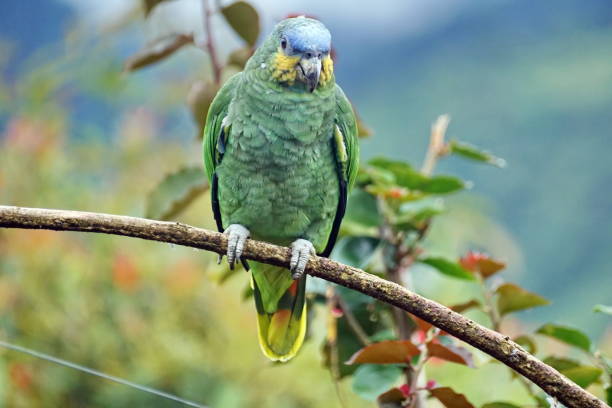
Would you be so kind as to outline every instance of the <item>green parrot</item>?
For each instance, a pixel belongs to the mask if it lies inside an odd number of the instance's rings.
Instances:
[[[211,185],[212,207],[218,229],[228,236],[227,258],[231,268],[239,261],[252,272],[252,283],[257,314],[260,347],[266,356],[274,361],[286,361],[295,356],[303,342],[306,331],[305,269],[311,255],[329,256],[335,243],[346,206],[348,192],[356,178],[359,153],[356,120],[350,103],[335,81],[331,51],[331,34],[321,22],[304,16],[282,20],[248,61],[243,71],[230,78],[219,91],[211,104],[205,124],[203,154],[206,173]],[[241,259],[245,241],[249,238],[292,247],[290,270],[255,262],[247,263]]]

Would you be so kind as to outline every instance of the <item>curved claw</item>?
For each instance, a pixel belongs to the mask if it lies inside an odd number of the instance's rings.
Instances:
[[[290,270],[292,274],[292,278],[295,280],[300,278],[304,272],[310,257],[316,254],[313,244],[309,241],[304,239],[298,239],[292,243],[292,254],[290,264]]]
[[[239,224],[231,224],[224,232],[224,234],[228,235],[227,254],[228,262],[231,270],[233,270],[236,262],[239,262],[243,251],[246,240],[249,238],[250,234],[249,230],[243,226]]]

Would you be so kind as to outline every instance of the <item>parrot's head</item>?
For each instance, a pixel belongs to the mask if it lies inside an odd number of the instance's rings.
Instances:
[[[293,85],[297,82],[301,82],[309,92],[313,92],[320,85],[326,85],[333,77],[333,63],[330,56],[331,44],[331,34],[321,22],[317,20],[301,16],[299,17],[285,19],[278,24],[258,52],[263,52],[261,56],[273,79],[284,85]]]

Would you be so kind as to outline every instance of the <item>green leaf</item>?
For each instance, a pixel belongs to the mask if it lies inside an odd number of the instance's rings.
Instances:
[[[253,49],[250,47],[243,47],[238,49],[237,49],[230,53],[228,57],[228,65],[235,65],[238,69],[243,70],[246,63],[253,53]]]
[[[429,258],[419,259],[419,262],[426,264],[436,269],[443,274],[452,277],[467,280],[475,280],[474,276],[457,263],[446,259],[441,257],[427,257]]]
[[[552,337],[562,342],[579,348],[587,352],[589,352],[591,348],[591,342],[587,335],[577,329],[553,324],[546,324],[538,329],[536,333]]]
[[[378,238],[366,237],[345,237],[340,240],[334,250],[334,258],[339,262],[355,267],[363,269],[369,262],[372,256],[378,247],[380,241]]]
[[[439,175],[441,176],[435,176],[426,181],[419,186],[418,190],[428,193],[433,194],[447,194],[461,190],[465,187],[465,183],[461,179],[451,176]]]
[[[564,370],[560,370],[560,372],[581,387],[586,388],[590,385],[599,380],[599,379],[603,372],[600,368],[591,366],[580,366],[578,367],[571,368]]]
[[[484,404],[481,408],[520,408],[520,407],[514,404],[505,402],[491,402],[493,403],[488,403]]]
[[[456,177],[440,175],[440,176],[429,177],[412,168],[410,165],[404,162],[381,157],[377,157],[368,162],[369,166],[389,172],[394,176],[394,182],[399,186],[409,189],[431,194],[446,194],[457,191],[465,187],[465,183]]]
[[[408,363],[412,357],[420,354],[419,349],[408,340],[389,340],[375,343],[369,345],[356,352],[346,363],[348,365],[365,363],[370,364],[395,364]]]
[[[392,183],[395,183],[400,186],[412,189],[417,189],[422,184],[428,181],[428,178],[424,175],[415,170],[407,163],[382,157],[378,157],[369,161],[368,164],[380,170],[383,170],[391,174],[393,178]]]
[[[584,388],[597,381],[603,372],[604,371],[597,367],[581,365],[578,361],[563,357],[550,356],[543,359],[544,363],[554,368],[580,386]]]
[[[133,71],[153,64],[169,56],[184,46],[194,43],[194,39],[192,34],[172,34],[158,40],[127,60],[124,65],[125,71]]]
[[[253,6],[244,1],[237,1],[229,5],[221,8],[221,12],[228,23],[241,38],[246,41],[249,46],[254,47],[260,32],[260,26],[259,15]]]
[[[144,0],[143,3],[144,10],[145,12],[145,16],[148,16],[154,8],[154,7],[163,2],[167,1],[169,0]]]
[[[603,314],[612,315],[612,306],[602,305],[604,304],[597,304],[599,305],[595,305],[593,309],[594,312],[603,313]]]
[[[360,292],[337,285],[335,287],[335,291],[354,312],[359,312],[358,308],[365,308],[372,312],[371,306],[377,301],[371,297]],[[368,319],[375,317],[368,314]]]
[[[389,328],[387,328],[375,333],[371,336],[370,335],[370,340],[374,342],[377,342],[389,340],[396,340],[397,338],[395,333],[393,329]]]
[[[559,371],[567,370],[574,368],[581,366],[579,362],[575,360],[563,357],[547,356],[549,357],[543,358],[543,362]]]
[[[504,315],[513,312],[540,306],[547,305],[550,303],[548,300],[534,293],[528,291],[515,284],[509,283],[505,283],[497,288],[496,292],[498,296],[498,300],[497,302],[500,315]]]
[[[606,398],[608,405],[612,405],[612,385],[606,388]]]
[[[375,197],[361,189],[356,189],[349,197],[347,205],[347,211],[345,216],[341,225],[341,230],[343,235],[363,236],[378,237],[378,227],[382,220],[379,214]]]
[[[191,111],[194,122],[198,125],[197,138],[203,138],[203,131],[208,111],[211,104],[219,88],[216,84],[211,81],[204,81],[198,80],[192,84],[187,97],[187,103]]]
[[[391,388],[402,374],[403,370],[401,366],[394,365],[365,364],[358,367],[354,374],[352,387],[354,392],[358,395],[367,400],[374,401],[381,394]]]
[[[154,219],[167,220],[176,216],[208,189],[208,184],[202,168],[198,167],[187,167],[169,175],[149,194],[146,205],[146,217]]]
[[[480,150],[474,146],[454,140],[449,143],[450,153],[457,155],[476,161],[482,162],[496,166],[502,168],[506,166],[506,163],[504,159],[497,157],[490,153],[485,151]]]
[[[398,215],[393,221],[393,225],[400,230],[409,230],[414,229],[416,224],[420,222],[425,221],[432,217],[441,213],[444,211],[444,201],[440,198],[432,198],[430,197],[403,203],[399,208]]]
[[[394,175],[391,171],[373,166],[364,165],[360,167],[358,171],[357,182],[359,185],[374,184],[380,186],[392,187],[396,184]]]
[[[347,210],[344,220],[350,220],[361,224],[368,227],[378,227],[381,220],[378,211],[375,197],[368,193],[360,189],[358,189],[348,197]]]
[[[521,335],[517,337],[512,340],[524,348],[531,354],[535,354],[537,350],[537,347],[535,342],[534,339],[527,335]]]
[[[458,313],[463,313],[463,312],[475,307],[481,307],[481,303],[477,300],[473,299],[466,302],[459,304],[449,306],[450,309]]]
[[[475,408],[467,399],[464,395],[456,392],[449,387],[439,387],[433,389],[429,391],[431,396],[437,399],[441,402],[444,407],[451,408]]]

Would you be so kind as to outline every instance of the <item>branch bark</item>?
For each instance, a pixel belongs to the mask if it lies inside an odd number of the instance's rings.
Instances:
[[[202,5],[203,21],[204,29],[206,36],[206,41],[205,46],[210,58],[215,84],[220,85],[221,79],[221,66],[219,62],[212,34],[211,25],[211,20],[212,12],[209,6],[209,0],[202,0]]]
[[[473,346],[505,364],[540,387],[547,393],[569,407],[589,407],[606,408],[606,404],[527,352],[507,337],[482,326],[442,305],[418,295],[395,283],[325,258],[316,257],[310,260],[306,272],[309,274],[360,292],[409,312]],[[165,222],[125,216],[85,212],[4,206],[0,206],[0,228],[46,229],[60,231],[78,231],[111,234],[169,243],[206,250],[222,254],[226,253],[227,239],[223,234],[175,222]],[[289,267],[290,249],[248,239],[243,258],[278,266]]]

